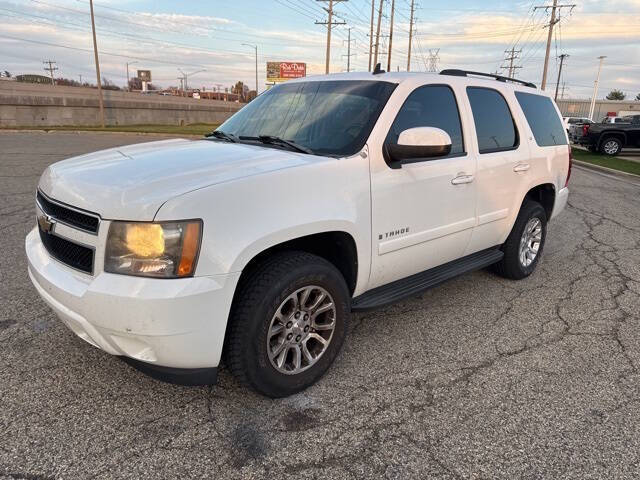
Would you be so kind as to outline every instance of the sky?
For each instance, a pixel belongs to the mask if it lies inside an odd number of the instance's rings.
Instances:
[[[137,69],[151,69],[154,84],[163,87],[178,85],[179,69],[189,74],[189,87],[204,88],[228,87],[239,80],[255,89],[255,44],[258,48],[258,74],[259,92],[265,89],[266,61],[295,61],[307,63],[307,74],[324,74],[327,26],[315,24],[326,20],[325,2],[314,0],[192,0],[188,1],[94,0],[94,10],[102,76],[119,85],[126,85],[126,63],[130,62],[130,75]],[[415,0],[414,39],[412,43],[411,71],[426,71],[430,65],[429,54],[437,52],[437,69],[459,68],[477,71],[506,73],[505,50],[521,50],[515,64],[517,77],[540,85],[551,10],[533,6],[550,5],[553,0]],[[560,4],[576,4],[575,8],[561,8],[560,22],[555,25],[550,57],[547,89],[555,89],[558,72],[558,55],[566,54],[561,84],[565,98],[587,98],[591,96],[598,65],[597,56],[605,55],[599,92],[599,99],[615,88],[624,91],[631,100],[640,93],[640,0],[559,0]],[[95,76],[88,0],[0,0],[0,70],[7,70],[13,74],[34,73],[45,74],[43,60],[54,60],[58,68],[55,76],[95,81]],[[330,72],[347,71],[348,28],[351,32],[351,70],[366,71],[368,67],[371,0],[350,0],[335,3],[336,21],[345,24],[333,26]],[[386,68],[391,5],[395,1],[391,59],[391,69],[406,70],[411,0],[383,0],[382,36],[379,59]]]

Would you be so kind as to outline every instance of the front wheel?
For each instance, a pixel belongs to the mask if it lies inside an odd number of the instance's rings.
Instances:
[[[304,389],[316,382],[326,371],[333,362],[343,343],[350,314],[350,294],[343,277],[334,266],[322,258],[303,252],[280,252],[258,266],[240,285],[231,315],[225,355],[230,370],[241,382],[269,397],[283,397]]]
[[[530,275],[535,269],[542,253],[546,237],[547,223],[547,218],[545,210],[539,203],[529,199],[525,199],[512,230],[502,248],[504,255],[503,259],[494,266],[494,270],[503,277],[511,279],[522,279]]]

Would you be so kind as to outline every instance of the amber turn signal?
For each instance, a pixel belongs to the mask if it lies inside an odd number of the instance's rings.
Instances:
[[[201,222],[194,222],[192,223],[188,223],[184,232],[183,241],[182,252],[178,268],[177,275],[181,277],[192,275],[194,269],[199,247],[201,231],[200,232]]]

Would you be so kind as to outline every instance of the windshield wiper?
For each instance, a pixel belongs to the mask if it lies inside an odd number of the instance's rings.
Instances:
[[[261,143],[268,144],[278,145],[287,147],[292,150],[302,153],[314,155],[313,151],[292,141],[281,138],[276,136],[266,135],[260,135],[256,137],[243,136],[239,136],[240,140],[247,140],[260,141]]]
[[[232,134],[219,130],[217,130],[205,135],[206,138],[213,137],[218,139],[222,139],[228,141],[232,143],[236,143],[238,140],[236,136]]]

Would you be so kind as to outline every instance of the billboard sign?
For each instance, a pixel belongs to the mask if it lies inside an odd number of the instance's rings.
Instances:
[[[144,82],[151,82],[151,71],[149,70],[137,70],[137,78]]]
[[[298,62],[267,62],[267,82],[283,82],[295,78],[306,77],[306,63]]]

